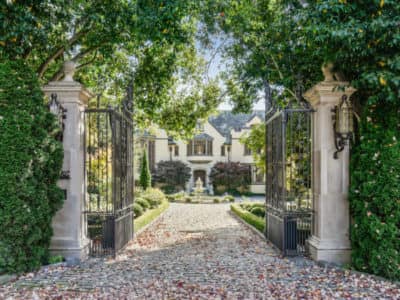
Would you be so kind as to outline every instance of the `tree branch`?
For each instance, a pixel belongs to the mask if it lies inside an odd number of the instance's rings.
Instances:
[[[273,57],[272,54],[269,54],[270,57],[278,73],[281,80],[285,79],[284,78],[283,74],[281,72],[279,67],[277,63]],[[295,98],[297,98],[295,92],[294,92],[290,89],[286,87],[284,87],[289,93],[290,94]]]
[[[60,80],[63,75],[64,75],[62,66],[60,67],[55,74],[51,77],[50,81],[56,81]],[[89,52],[89,49],[78,54],[73,58],[72,57],[72,61],[76,62],[79,58],[81,58],[97,48],[98,47],[93,47]],[[87,65],[92,63],[95,59],[97,55],[97,50],[93,58],[87,62],[80,65],[75,68],[78,69],[83,67]]]
[[[66,49],[67,46],[69,47],[79,40],[80,38],[86,34],[87,34],[87,31],[81,31],[73,36],[68,40],[67,45],[66,45],[62,46],[52,53],[40,66],[37,71],[39,78],[42,78],[44,74],[48,68],[51,62],[52,62],[63,54]]]
[[[90,64],[96,59],[97,55],[97,51],[96,51],[93,57],[87,62],[80,65],[75,68],[78,69]]]
[[[80,52],[71,59],[72,61],[77,62],[77,61],[85,56],[90,53],[96,50],[101,46],[99,45],[96,46],[87,48],[87,49],[81,52]]]
[[[50,81],[56,81],[60,80],[64,73],[63,70],[62,66],[51,78]]]

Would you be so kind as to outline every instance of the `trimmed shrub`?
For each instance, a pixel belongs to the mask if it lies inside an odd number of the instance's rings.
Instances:
[[[240,204],[240,207],[245,210],[250,211],[252,208],[253,207],[251,203],[244,203]]]
[[[175,196],[173,195],[166,195],[167,200],[170,202],[175,202],[176,200]]]
[[[149,207],[150,209],[150,205],[149,202],[145,199],[141,198],[137,198],[136,200],[135,198],[135,203],[139,204],[143,209],[144,210],[148,209]]]
[[[49,257],[48,262],[49,264],[53,264],[60,263],[65,261],[64,257],[60,255],[55,255],[57,256],[53,256]]]
[[[166,197],[164,193],[161,190],[153,188],[149,188],[141,194],[141,198],[146,199],[152,208],[157,206],[160,205],[163,200],[167,198]]]
[[[62,145],[54,139],[61,131],[53,115],[49,113],[44,101],[44,98],[37,79],[33,72],[22,62],[18,61],[0,62],[0,189],[0,274],[4,272],[24,272],[37,269],[43,264],[48,262],[49,254],[48,250],[52,234],[51,221],[57,210],[61,208],[63,201],[63,193],[56,184],[61,172],[63,154]]]
[[[171,193],[179,191],[185,189],[185,185],[189,180],[191,176],[191,169],[188,165],[181,161],[161,161],[157,163],[156,169],[152,175],[154,184],[159,185],[162,190],[167,193]]]
[[[140,204],[136,203],[133,204],[134,217],[136,218],[142,215],[144,211],[143,208]]]
[[[214,190],[217,194],[221,194],[227,191],[235,194],[240,193],[244,193],[248,192],[249,186],[251,182],[251,170],[250,165],[237,162],[217,162],[212,168],[209,177],[213,185]],[[224,186],[225,190],[222,189]]]
[[[254,206],[256,207],[251,208],[250,212],[255,215],[261,217],[265,217],[265,208],[261,207]]]
[[[151,173],[150,173],[148,161],[147,157],[147,153],[148,152],[144,151],[142,156],[141,165],[141,169],[140,173],[139,182],[140,186],[145,190],[150,187],[151,187]]]
[[[150,223],[154,220],[169,207],[169,202],[167,201],[163,201],[157,208],[146,211],[143,215],[139,217],[134,220],[134,231],[137,232]]]
[[[261,232],[264,233],[266,228],[265,219],[259,217],[247,211],[242,209],[240,205],[235,204],[231,204],[231,209],[236,215],[242,219],[247,223],[253,226]]]
[[[218,198],[214,198],[213,201],[213,203],[219,203],[222,201]]]
[[[191,203],[192,202],[192,198],[190,197],[186,197],[185,200],[186,203]]]
[[[235,201],[235,199],[232,195],[228,195],[224,197],[225,202],[226,201],[233,202]]]

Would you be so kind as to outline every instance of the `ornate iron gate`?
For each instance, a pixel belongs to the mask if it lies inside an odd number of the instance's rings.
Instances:
[[[104,109],[85,109],[85,187],[86,191],[85,208],[85,216],[87,223],[87,235],[90,240],[90,256],[116,255],[133,237],[133,213],[134,189],[134,168],[133,138],[134,130],[131,115],[124,109],[120,112],[112,108]]]
[[[282,251],[283,255],[297,255],[306,253],[306,239],[311,235],[312,219],[311,154],[311,117],[312,109],[305,107],[299,108],[271,109],[266,116],[266,206],[267,210],[266,217],[266,237],[277,247]]]

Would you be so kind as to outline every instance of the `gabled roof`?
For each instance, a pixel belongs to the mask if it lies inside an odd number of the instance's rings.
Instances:
[[[214,138],[206,133],[203,132],[203,133],[198,134],[192,138],[195,140],[213,140]]]
[[[239,131],[245,128],[246,124],[256,116],[258,116],[263,121],[265,117],[264,111],[255,111],[252,113],[245,114],[245,113],[234,114],[230,111],[221,111],[218,115],[209,117],[208,121],[220,134],[226,138],[228,143],[230,140],[230,134],[231,130]]]

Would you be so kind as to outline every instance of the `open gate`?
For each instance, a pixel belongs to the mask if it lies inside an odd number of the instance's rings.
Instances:
[[[277,247],[282,251],[283,255],[297,255],[306,253],[306,239],[311,235],[312,220],[311,153],[311,117],[312,109],[300,107],[302,108],[271,109],[266,116],[266,215],[266,237]]]
[[[85,110],[85,191],[85,207],[84,214],[87,224],[87,235],[90,240],[90,256],[116,255],[133,237],[133,212],[134,190],[134,146],[133,136],[134,130],[131,115],[124,110],[120,112],[111,108],[105,109],[96,108]]]

